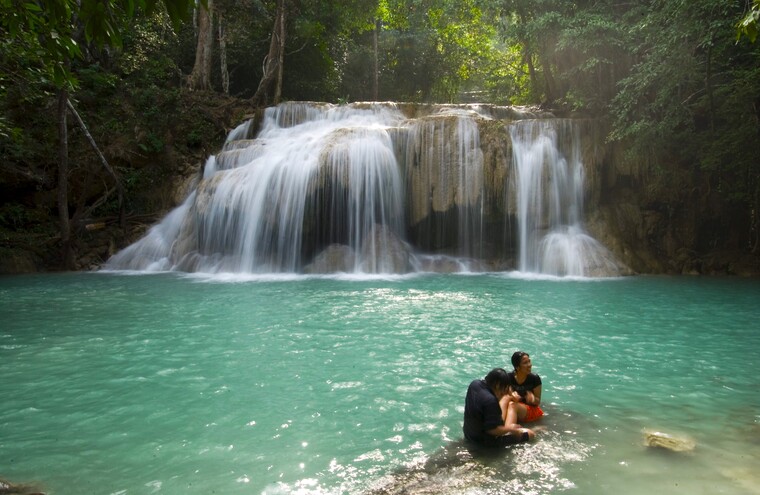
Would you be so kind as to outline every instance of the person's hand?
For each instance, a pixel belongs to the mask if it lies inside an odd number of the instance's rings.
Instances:
[[[514,391],[513,391],[511,395],[512,395],[512,398],[516,400],[518,403],[521,399],[521,397],[518,392]]]
[[[527,391],[525,397],[525,403],[528,404],[533,404],[535,401],[535,397],[533,393],[529,391]]]

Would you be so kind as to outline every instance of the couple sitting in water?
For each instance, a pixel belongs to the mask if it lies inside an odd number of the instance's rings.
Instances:
[[[544,415],[540,407],[541,391],[541,378],[531,372],[532,365],[529,354],[519,351],[514,353],[511,359],[514,371],[509,373],[501,368],[492,369],[483,380],[474,380],[468,387],[465,404],[463,431],[466,439],[481,445],[490,446],[509,445],[530,440],[536,435],[533,430],[523,427],[518,423],[534,421]]]

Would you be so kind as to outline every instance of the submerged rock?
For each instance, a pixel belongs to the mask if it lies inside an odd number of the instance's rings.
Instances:
[[[645,445],[648,447],[662,448],[676,452],[689,452],[694,450],[696,446],[696,442],[692,439],[688,437],[682,436],[681,437],[658,431],[645,431],[644,434]]]
[[[475,486],[485,486],[493,479],[494,475],[488,467],[476,462],[471,461],[458,466],[452,466],[444,470],[436,472],[422,471],[410,472],[393,476],[388,476],[375,484],[367,494],[371,495],[451,495],[463,493]]]
[[[0,495],[8,495],[12,494],[17,495],[45,495],[44,493],[38,490],[36,486],[25,484],[16,484],[0,478]]]
[[[383,477],[368,487],[364,495],[451,495],[463,493],[470,488],[487,486],[496,476],[494,469],[481,459],[477,459],[478,451],[472,451],[462,439],[451,443],[437,452],[423,463],[403,469]],[[494,451],[489,451],[485,455],[495,458],[499,455]]]

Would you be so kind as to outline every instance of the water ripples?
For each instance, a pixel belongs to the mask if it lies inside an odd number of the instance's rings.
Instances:
[[[472,494],[557,493],[574,488],[585,494],[603,493],[615,477],[646,473],[657,465],[639,443],[642,428],[659,427],[691,435],[699,442],[690,464],[661,460],[684,487],[695,488],[687,479],[699,470],[711,473],[731,495],[746,492],[758,440],[759,334],[754,330],[758,316],[756,283],[673,279],[636,279],[586,283],[518,280],[498,275],[421,277],[399,280],[343,280],[320,278],[230,283],[169,275],[136,276],[78,275],[0,280],[0,308],[5,318],[0,337],[0,391],[4,400],[0,415],[0,456],[13,460],[1,475],[22,481],[40,480],[59,494],[74,486],[84,493],[302,493],[468,493]],[[545,432],[532,445],[515,447],[494,458],[474,458],[460,443],[465,385],[495,366],[508,367],[510,354],[519,348],[528,352],[544,382]],[[715,417],[712,400],[722,404],[723,417]]]

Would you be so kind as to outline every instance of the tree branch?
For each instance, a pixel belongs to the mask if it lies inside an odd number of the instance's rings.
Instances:
[[[116,188],[118,193],[118,198],[120,217],[122,220],[124,217],[124,189],[120,178],[115,171],[110,165],[98,147],[95,141],[84,122],[73,105],[70,100],[67,99],[67,104],[68,108],[77,121],[84,133],[87,139],[99,158],[104,167],[114,180],[116,184]],[[124,226],[123,219],[120,223],[123,228]]]

